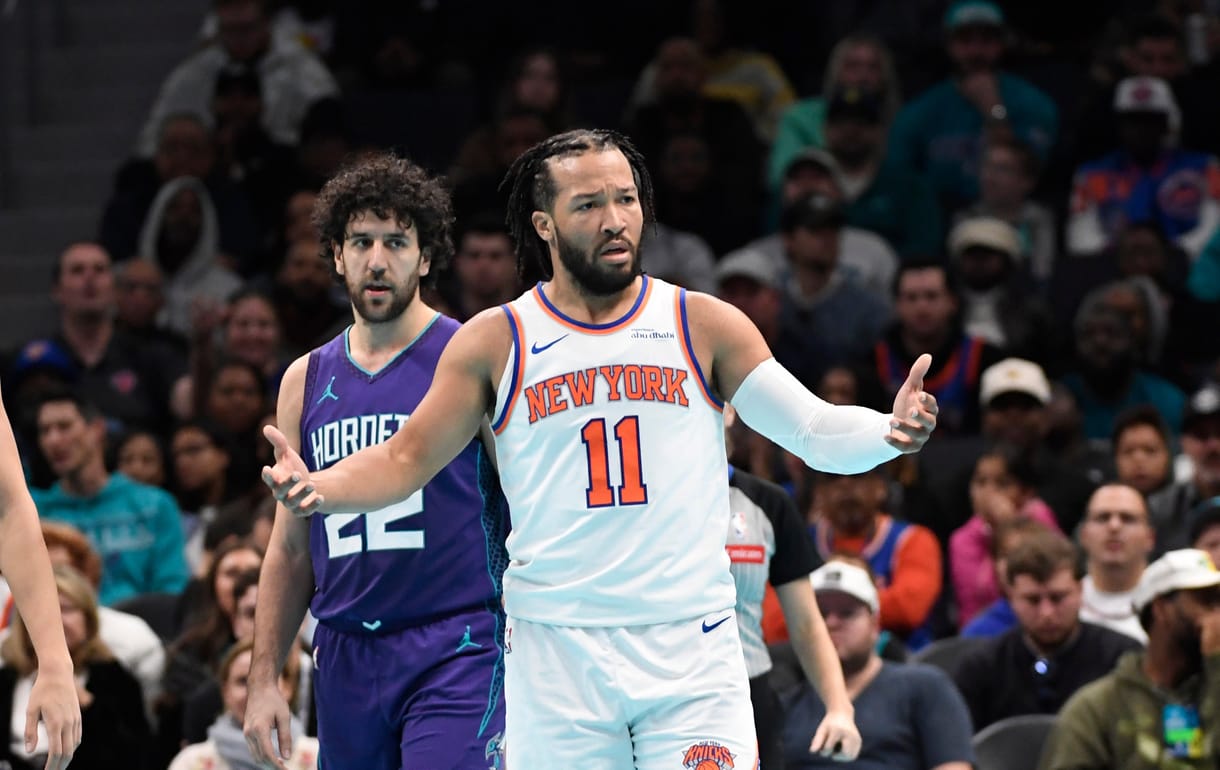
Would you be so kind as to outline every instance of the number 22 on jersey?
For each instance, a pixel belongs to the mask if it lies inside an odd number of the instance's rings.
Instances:
[[[616,505],[616,492],[618,505],[642,505],[648,503],[647,488],[642,479],[641,457],[638,416],[632,415],[623,418],[614,425],[613,432],[617,444],[622,483],[616,488],[610,485],[610,461],[605,418],[595,418],[588,421],[579,432],[586,449],[589,485],[586,491],[586,502],[589,509]]]
[[[333,559],[366,551],[376,551],[418,549],[424,548],[425,540],[424,530],[389,530],[388,526],[393,522],[421,513],[424,508],[424,490],[420,489],[405,500],[375,511],[361,514],[326,514],[324,525],[327,534],[328,556]],[[342,535],[341,530],[361,517],[365,519],[364,533],[357,532]]]

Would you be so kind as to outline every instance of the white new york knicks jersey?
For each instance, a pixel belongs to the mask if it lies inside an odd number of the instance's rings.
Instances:
[[[734,607],[735,593],[725,546],[729,501],[721,403],[711,394],[690,343],[683,289],[645,275],[637,301],[622,318],[597,326],[577,322],[558,312],[539,285],[505,307],[515,345],[498,388],[493,425],[502,486],[511,510],[512,530],[507,541],[510,562],[503,580],[508,615],[539,623],[568,626],[623,626],[672,622]]]

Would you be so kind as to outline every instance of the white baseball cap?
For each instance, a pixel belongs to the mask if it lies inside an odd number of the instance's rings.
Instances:
[[[1116,88],[1113,106],[1115,113],[1141,112],[1160,113],[1167,117],[1170,131],[1176,134],[1181,120],[1180,110],[1172,91],[1167,82],[1159,78],[1144,76],[1134,76],[1123,79]]]
[[[970,247],[981,247],[1005,254],[1014,261],[1021,258],[1021,247],[1019,234],[1009,223],[995,217],[977,216],[963,220],[953,227],[948,238],[949,251],[953,257],[958,258]]]
[[[815,593],[822,591],[835,591],[849,595],[867,605],[874,614],[879,611],[879,596],[872,580],[867,571],[855,565],[837,561],[831,561],[811,573],[809,577]]]
[[[1132,601],[1136,612],[1140,612],[1154,600],[1159,597],[1177,590],[1192,590],[1220,585],[1220,574],[1207,551],[1189,548],[1171,551],[1166,553],[1147,567],[1132,594]]]
[[[992,365],[983,371],[980,380],[980,404],[985,407],[996,397],[1005,393],[1014,392],[1023,393],[1033,397],[1044,405],[1051,401],[1051,387],[1043,369],[1036,363],[1021,358],[1006,358]]]

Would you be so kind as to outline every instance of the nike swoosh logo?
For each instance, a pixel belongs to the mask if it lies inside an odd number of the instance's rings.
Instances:
[[[372,623],[366,622],[362,622],[362,626],[364,626],[367,630],[371,631],[375,631],[382,626],[381,620],[377,620]]]
[[[702,624],[702,629],[703,633],[708,633],[710,632],[729,620],[733,616],[727,616],[710,625],[705,620]]]
[[[545,345],[540,346],[535,342],[531,347],[531,352],[534,354],[538,354],[546,350],[566,338],[568,335],[566,334]]]

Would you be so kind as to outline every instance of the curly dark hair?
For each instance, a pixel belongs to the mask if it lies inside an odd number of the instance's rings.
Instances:
[[[437,275],[447,264],[453,252],[451,232],[454,220],[450,196],[442,181],[407,159],[386,151],[364,156],[347,164],[324,185],[315,202],[311,219],[320,236],[322,257],[334,268],[335,244],[344,242],[347,228],[353,218],[368,211],[383,219],[395,220],[402,225],[415,227],[422,254],[431,262],[431,270],[420,282],[432,286]]]
[[[538,279],[549,280],[553,274],[548,246],[536,233],[532,221],[533,212],[541,210],[551,212],[557,191],[547,163],[549,159],[617,148],[627,159],[632,169],[646,226],[655,222],[655,208],[652,181],[642,155],[626,136],[614,131],[602,129],[578,129],[552,136],[530,148],[514,161],[501,184],[500,189],[509,191],[506,221],[517,249],[519,275],[528,284]]]

